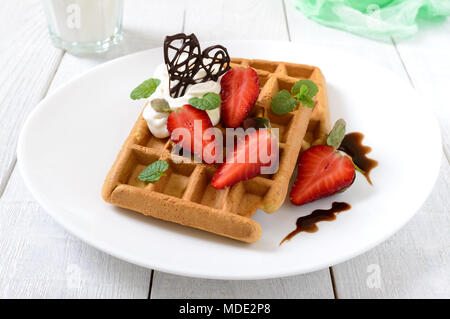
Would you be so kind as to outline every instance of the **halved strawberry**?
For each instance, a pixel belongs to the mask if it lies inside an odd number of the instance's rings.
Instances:
[[[300,205],[317,200],[323,197],[329,196],[349,186],[353,183],[355,176],[355,169],[354,165],[350,159],[336,151],[332,146],[324,145],[318,145],[310,148],[301,154],[299,162],[297,179],[292,188],[290,195],[291,202],[296,205]]]
[[[168,130],[171,134],[171,140],[201,158],[206,160],[208,163],[212,163],[216,161],[216,157],[219,153],[215,145],[215,135],[212,135],[209,139],[204,135],[206,130],[213,127],[210,119],[207,113],[188,104],[187,104],[170,114],[167,121],[167,126]],[[203,155],[206,147],[208,147],[207,154],[211,154],[213,158],[205,159]],[[199,130],[196,133],[194,128]],[[213,145],[208,146],[210,143],[214,143]],[[195,121],[199,121],[197,125]]]
[[[247,180],[261,174],[261,168],[265,166],[270,166],[276,164],[278,153],[272,150],[272,146],[275,146],[277,142],[275,138],[271,135],[270,131],[266,129],[261,129],[252,132],[245,136],[244,140],[236,146],[234,151],[227,156],[226,160],[216,172],[213,176],[211,183],[212,186],[217,189],[221,189],[227,186],[231,186],[240,181]],[[267,147],[266,151],[260,152],[261,147]]]
[[[226,127],[233,128],[239,127],[243,121],[247,118],[249,113],[257,99],[260,91],[258,75],[257,75],[256,71],[249,67],[250,68],[233,68],[226,73],[221,80],[221,98],[222,102],[221,109],[221,115]]]

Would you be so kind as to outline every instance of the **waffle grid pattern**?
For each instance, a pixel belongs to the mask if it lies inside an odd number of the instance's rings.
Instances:
[[[152,136],[142,115],[138,119],[109,173],[104,185],[102,193],[104,199],[115,205],[133,210],[162,219],[197,228],[247,242],[257,241],[261,235],[261,226],[250,218],[259,207],[270,214],[278,209],[284,201],[301,146],[306,147],[320,140],[328,131],[329,121],[325,82],[319,69],[311,66],[258,60],[232,59],[232,67],[253,67],[259,75],[261,91],[253,110],[251,116],[263,116],[270,119],[272,127],[279,128],[279,145],[280,153],[279,170],[273,175],[261,175],[247,181],[243,181],[222,190],[216,190],[209,184],[218,166],[189,162],[182,158],[171,154],[173,145],[169,138],[161,139]],[[312,110],[301,106],[286,115],[276,115],[270,111],[270,103],[274,94],[283,89],[289,89],[298,79],[312,79],[319,87],[316,107]],[[146,166],[159,159],[169,162],[169,168],[164,177],[154,184],[141,182],[137,177]]]

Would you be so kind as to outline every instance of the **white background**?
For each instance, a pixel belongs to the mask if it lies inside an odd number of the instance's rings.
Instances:
[[[435,26],[424,26],[417,36],[410,40],[379,43],[315,24],[296,11],[290,1],[232,0],[225,1],[195,0],[177,0],[165,1],[133,0],[125,1],[124,25],[124,40],[122,45],[101,56],[93,58],[78,58],[53,47],[50,43],[40,1],[36,0],[0,1],[0,154],[0,298],[37,297],[68,298],[72,297],[107,298],[217,297],[310,298],[450,297],[450,200],[450,109],[445,94],[449,91],[450,59],[450,24],[447,19]],[[257,39],[294,41],[299,43],[329,45],[363,57],[390,69],[409,81],[415,88],[429,98],[426,108],[432,108],[441,124],[444,154],[439,178],[431,195],[415,217],[399,233],[368,253],[328,269],[305,275],[261,281],[226,281],[195,279],[171,275],[138,267],[109,256],[86,245],[57,225],[33,199],[25,187],[16,166],[15,150],[19,131],[30,110],[47,94],[76,75],[110,59],[140,50],[161,46],[164,36],[183,31],[187,33],[195,32],[202,41],[226,39]],[[417,145],[417,152],[426,152],[426,145]],[[400,142],[405,136],[392,136]]]

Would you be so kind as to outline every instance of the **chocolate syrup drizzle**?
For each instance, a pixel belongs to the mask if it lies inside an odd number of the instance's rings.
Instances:
[[[281,241],[279,245],[291,239],[296,235],[301,232],[310,232],[308,233],[316,232],[318,229],[316,223],[322,221],[331,221],[336,219],[336,214],[350,209],[351,205],[347,203],[343,202],[333,202],[331,209],[319,209],[315,210],[309,215],[298,218],[296,224],[296,229],[290,233]]]
[[[344,152],[350,156],[352,160],[362,171],[361,173],[365,176],[368,182],[373,185],[369,174],[373,168],[374,168],[379,164],[376,160],[369,158],[365,155],[371,151],[371,147],[361,144],[364,137],[363,133],[357,132],[353,132],[345,135],[344,139],[338,149]]]
[[[164,43],[164,58],[169,76],[170,96],[176,98],[184,95],[188,86],[193,84],[205,82],[210,80],[217,81],[218,78],[230,69],[230,58],[226,48],[220,45],[211,46],[202,51],[197,37],[193,34],[187,35],[183,33],[179,33],[171,36],[166,36]],[[205,76],[195,79],[194,78],[197,72],[202,69],[206,72]],[[207,63],[203,62],[206,58]]]

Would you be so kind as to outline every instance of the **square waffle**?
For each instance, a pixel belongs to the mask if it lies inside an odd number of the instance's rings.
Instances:
[[[214,189],[209,182],[219,166],[192,162],[188,163],[179,161],[171,153],[173,145],[169,138],[160,139],[152,136],[141,113],[106,178],[102,191],[102,196],[106,202],[164,220],[207,231],[246,242],[256,242],[262,234],[261,226],[250,217],[260,208],[269,213],[276,211],[283,203],[286,197],[290,178],[295,168],[300,150],[321,142],[325,139],[330,127],[329,113],[325,80],[319,68],[300,64],[236,58],[231,60],[231,67],[253,67],[259,76],[261,91],[250,116],[263,116],[270,120],[272,127],[279,129],[279,170],[273,175],[261,175],[220,190]],[[309,79],[315,82],[320,89],[314,99],[317,103],[314,109],[299,106],[291,112],[283,115],[277,115],[271,112],[270,105],[273,96],[280,90],[285,89],[290,90],[293,84],[300,79]],[[155,183],[144,183],[138,179],[139,173],[156,160],[165,160],[170,164],[165,176]]]

